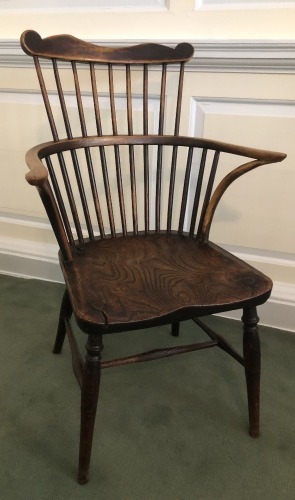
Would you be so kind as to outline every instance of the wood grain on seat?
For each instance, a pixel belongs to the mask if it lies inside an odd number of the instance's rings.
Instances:
[[[255,303],[264,302],[270,293],[272,285],[271,280],[244,262],[211,243],[207,244],[202,243],[193,238],[175,234],[150,234],[106,239],[90,242],[81,249],[77,248],[73,252],[73,261],[61,264],[64,273],[76,317],[83,328],[103,329],[104,333],[145,326],[157,319],[165,322],[174,321],[181,314],[190,317],[193,313],[200,315],[210,313],[213,305],[216,312],[245,306],[255,299]]]

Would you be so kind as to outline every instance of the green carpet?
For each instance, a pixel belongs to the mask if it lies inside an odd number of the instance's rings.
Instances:
[[[262,436],[256,441],[247,435],[247,407],[243,368],[218,348],[202,351],[163,360],[110,369],[103,371],[89,484],[80,487],[76,482],[79,426],[79,388],[72,371],[69,348],[67,341],[61,355],[52,355],[59,305],[63,290],[63,285],[39,281],[19,279],[0,275],[0,448],[0,500],[20,499],[164,500],[295,499],[295,334],[260,327],[263,359],[262,372]],[[171,336],[169,327],[105,337],[104,358],[180,342]],[[239,322],[210,317],[210,323],[221,327],[225,337],[237,347],[241,347],[241,328]],[[180,340],[184,343],[203,338],[203,334],[196,331],[193,322],[182,323]],[[80,332],[79,341],[83,347],[86,337]]]

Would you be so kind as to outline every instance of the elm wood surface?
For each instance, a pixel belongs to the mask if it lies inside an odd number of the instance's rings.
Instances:
[[[82,485],[88,481],[92,442],[99,389],[101,369],[166,357],[217,346],[237,360],[245,368],[249,415],[249,433],[253,438],[259,435],[260,352],[256,306],[267,301],[273,284],[270,279],[219,247],[209,240],[211,224],[219,201],[233,181],[260,166],[284,160],[285,154],[179,135],[185,62],[194,54],[190,44],[180,44],[174,49],[154,44],[112,49],[93,45],[68,35],[60,35],[42,39],[36,32],[28,31],[22,35],[21,44],[25,52],[33,57],[51,130],[53,141],[34,147],[27,154],[26,159],[29,169],[26,180],[38,190],[60,247],[59,257],[66,283],[54,349],[56,355],[61,352],[66,332],[70,343],[74,371],[81,388],[81,424],[78,481]],[[103,335],[171,323],[173,336],[179,336],[179,322],[191,318],[210,336],[207,342],[163,348],[107,361],[102,361]],[[224,337],[210,329],[199,317],[239,308],[243,309],[243,356],[232,348]],[[80,132],[76,138],[73,133],[74,127],[67,106],[67,91],[63,87],[60,63],[68,63],[68,69],[72,74]],[[118,67],[124,69],[127,134],[122,134],[117,114],[115,73]],[[157,129],[151,135],[150,104],[150,64],[159,66],[158,120]],[[89,93],[92,97],[96,135],[90,134],[84,107],[84,95],[81,89],[79,64],[87,71],[91,83]],[[142,73],[142,127],[140,132],[135,131],[133,96],[133,66]],[[166,118],[166,90],[170,64],[179,71],[173,120]],[[61,119],[56,120],[51,103],[52,88],[47,89],[42,62],[43,58],[50,60],[52,71],[61,110]],[[106,134],[101,108],[100,70],[107,72],[111,133]],[[71,325],[72,313],[80,328],[88,335],[85,362],[79,352]],[[235,166],[217,182],[220,164],[225,165],[228,154],[236,160]],[[167,133],[168,125],[172,125],[172,133]],[[64,126],[60,133],[60,120]]]
[[[43,39],[36,31],[28,30],[22,34],[21,39],[22,48],[29,56],[38,56],[51,59],[56,58],[62,60],[72,60],[84,62],[107,63],[133,64],[152,63],[151,64],[187,61],[193,56],[194,50],[191,44],[187,43],[180,43],[174,48],[169,47],[153,43],[148,43],[136,45],[129,47],[116,47],[118,48],[101,47],[79,39],[70,35],[56,35]]]
[[[269,297],[272,286],[271,280],[245,263],[211,243],[202,243],[193,238],[175,234],[150,234],[106,239],[90,242],[82,249],[72,249],[73,260],[69,262],[60,261],[78,324],[84,331],[109,333],[152,326],[155,321],[163,324],[210,313],[213,306],[216,312],[245,307],[254,303],[263,303]]]

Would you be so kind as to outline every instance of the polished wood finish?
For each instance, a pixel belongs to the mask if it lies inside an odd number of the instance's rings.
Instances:
[[[80,442],[79,462],[78,481],[80,484],[84,484],[88,482],[89,472],[89,468],[94,428],[100,383],[100,375],[101,369],[100,364],[101,356],[101,352],[103,348],[101,336],[97,335],[88,335],[88,340],[86,344],[86,354],[83,372],[81,391],[81,419]]]
[[[82,252],[78,249],[72,251],[73,260],[68,263],[60,261],[68,288],[72,305],[77,317],[78,324],[84,330],[94,333],[98,331],[110,333],[153,326],[156,317],[158,325],[178,321],[180,314],[182,320],[191,318],[192,315],[203,316],[211,313],[212,303],[216,312],[227,311],[230,304],[231,309],[241,308],[254,303],[263,303],[269,296],[272,284],[270,280],[254,270],[248,265],[212,243],[205,244],[192,238],[176,234],[155,234],[100,239],[86,245]]]
[[[260,355],[256,307],[267,301],[273,285],[270,279],[210,241],[210,230],[215,211],[223,194],[236,179],[259,166],[282,161],[286,155],[216,141],[179,135],[185,62],[194,54],[190,44],[180,44],[175,48],[152,44],[112,49],[91,44],[64,34],[43,39],[35,32],[28,31],[22,35],[21,46],[34,60],[53,139],[49,142],[34,147],[25,155],[29,169],[26,180],[38,189],[60,247],[59,257],[66,284],[54,349],[55,354],[61,353],[66,331],[71,345],[74,371],[81,387],[81,431],[78,482],[84,485],[88,480],[90,459],[101,369],[167,357],[216,346],[228,353],[245,368],[249,408],[249,434],[255,438],[259,433],[259,399]],[[180,321],[191,319],[211,338],[207,342],[174,346],[105,361],[101,357],[103,335],[171,323],[173,336],[178,337]],[[225,338],[208,327],[202,316],[243,308],[244,338],[243,356],[230,346]],[[61,76],[61,65],[67,63],[73,78],[73,93],[76,97],[77,119],[80,124],[80,134],[75,137]],[[151,132],[150,114],[150,64],[159,68],[158,127]],[[42,64],[44,57],[52,69],[63,122],[62,136],[51,105],[51,89],[47,89]],[[179,71],[173,123],[166,123],[166,90],[170,67]],[[142,73],[142,131],[135,130],[133,85],[133,68]],[[81,66],[89,75],[91,99],[93,103],[95,134],[88,134],[92,124],[87,123],[80,77]],[[121,122],[118,118],[115,77],[118,68],[125,84],[126,122],[127,134],[121,132]],[[111,131],[105,133],[105,124],[101,110],[100,73],[103,69],[107,75]],[[88,336],[85,362],[80,356],[71,325],[72,312],[78,325]],[[216,182],[219,166],[225,162],[229,154],[235,159],[236,165],[223,179]]]
[[[70,35],[59,35],[48,37],[43,40],[37,32],[30,30],[26,30],[21,37],[21,44],[22,48],[28,55],[51,59],[55,58],[60,60],[71,61],[118,64],[140,64],[145,63],[154,64],[187,61],[193,56],[194,49],[190,43],[180,43],[174,48],[167,47],[162,45],[151,43],[136,45],[129,47],[110,48],[97,46],[79,39]]]
[[[260,432],[260,428],[259,424],[260,420],[260,364],[261,362],[260,343],[257,326],[259,321],[256,310],[256,307],[253,306],[249,308],[245,308],[242,318],[244,325],[243,347],[244,357],[244,362],[246,378],[248,399],[249,419],[249,434],[255,438],[259,437]]]

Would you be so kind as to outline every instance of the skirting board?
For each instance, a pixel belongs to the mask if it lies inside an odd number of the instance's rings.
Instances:
[[[295,332],[295,286],[284,283],[274,282],[272,294],[269,300],[263,305],[258,307],[258,315],[260,319],[260,324],[266,326],[292,332]],[[236,320],[241,318],[241,311],[238,310],[220,314],[220,316]]]
[[[35,244],[33,253],[31,244],[22,242],[21,248],[19,243],[10,238],[10,243],[6,247],[2,244],[0,250],[0,274],[6,274],[18,277],[33,279],[38,279],[62,283],[64,282],[57,258],[57,249],[56,245],[45,245]],[[272,295],[268,302],[259,308],[260,324],[284,330],[295,332],[295,285],[286,283],[275,282]],[[232,311],[234,312],[221,314],[222,316],[234,319],[241,319],[241,311]]]

